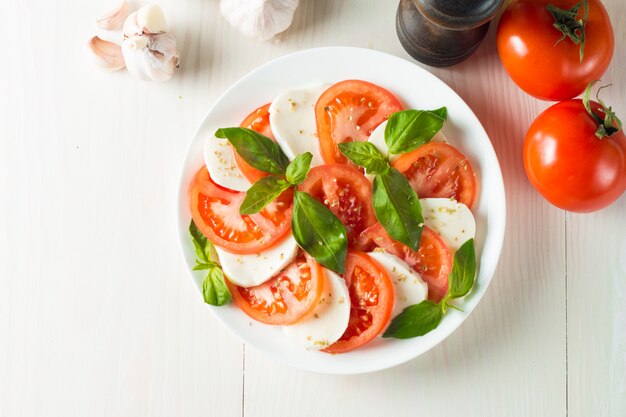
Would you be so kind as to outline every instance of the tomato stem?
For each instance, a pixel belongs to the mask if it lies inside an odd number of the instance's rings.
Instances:
[[[567,38],[569,38],[575,45],[580,45],[579,54],[580,63],[583,61],[586,36],[585,35],[585,29],[588,18],[588,0],[582,0],[571,8],[566,10],[550,4],[546,8],[556,21],[552,25],[563,35],[555,44],[555,45]],[[583,9],[583,15],[581,19],[577,16],[582,5]]]
[[[592,87],[597,81],[593,81],[587,85],[583,98],[583,103],[585,108],[591,117],[599,124],[595,134],[600,140],[621,130],[622,126],[622,122],[616,115],[611,106],[607,107],[603,101],[599,98],[599,94],[602,89],[611,86],[609,85],[601,86],[596,93],[596,100],[601,107],[604,114],[604,119],[592,111],[590,104],[590,95]]]

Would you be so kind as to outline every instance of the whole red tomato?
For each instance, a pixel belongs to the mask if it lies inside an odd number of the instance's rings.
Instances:
[[[607,206],[619,198],[626,188],[626,137],[622,130],[610,129],[611,134],[600,138],[596,136],[596,132],[605,113],[597,102],[590,102],[590,107],[596,116],[592,117],[586,109],[581,99],[560,102],[547,109],[536,118],[530,127],[525,138],[523,154],[525,171],[532,185],[551,203],[565,210],[577,212],[588,212],[598,210]],[[616,127],[617,121],[610,124]]]
[[[527,93],[537,98],[545,100],[563,100],[572,98],[582,93],[589,83],[600,78],[607,68],[612,58],[614,46],[614,34],[607,11],[599,0],[588,0],[588,17],[584,26],[584,45],[582,62],[580,56],[581,45],[568,38],[563,39],[563,33],[554,27],[555,17],[548,11],[547,6],[552,5],[567,11],[579,3],[577,14],[568,23],[572,25],[579,23],[584,16],[584,2],[575,0],[522,0],[513,3],[501,16],[497,32],[497,47],[501,62],[515,83]],[[582,36],[581,30],[572,29],[573,36]]]

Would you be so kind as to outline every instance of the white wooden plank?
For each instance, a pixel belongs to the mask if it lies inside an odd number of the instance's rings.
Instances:
[[[626,262],[626,239],[623,233],[626,228],[626,199],[622,199],[609,208],[598,213],[583,215],[568,215],[568,238],[567,242],[568,274],[568,337],[569,415],[574,417],[594,415],[598,417],[621,416],[626,412]]]
[[[402,366],[370,375],[342,377],[311,374],[280,365],[248,347],[246,351],[245,387],[245,416],[286,415],[318,416],[323,415],[399,416],[420,415],[469,415],[492,416],[565,415],[565,277],[564,214],[543,202],[526,181],[521,162],[521,146],[528,123],[545,105],[527,97],[515,87],[499,64],[494,44],[493,29],[476,56],[455,68],[431,70],[455,89],[475,111],[491,137],[501,162],[507,191],[507,234],[498,272],[485,298],[465,324],[446,341],[423,356]],[[351,27],[349,34],[333,32],[334,43],[360,45],[368,38],[372,26],[378,28],[375,48],[407,57],[397,40],[392,23],[396,6],[380,2],[359,2],[360,6],[373,12],[359,26]],[[317,2],[311,10],[312,16],[332,10],[331,16],[341,16],[349,27],[348,15],[354,10],[348,2]],[[279,385],[267,384],[268,376]]]
[[[571,417],[595,416],[599,417],[620,416],[626,415],[626,236],[626,195],[622,195],[620,199],[608,208],[599,212],[583,215],[567,214],[567,254],[568,274],[567,281],[568,297],[567,312],[568,366],[569,382],[568,387],[569,413]],[[616,45],[613,60],[606,74],[602,77],[603,84],[613,83],[612,87],[603,90],[603,99],[612,106],[622,120],[626,119],[626,79],[623,68],[626,64],[626,51],[623,44],[626,39],[626,10],[620,1],[604,2],[610,15],[615,33]]]
[[[174,1],[163,2],[165,10],[177,10],[176,31],[185,57],[192,57],[182,73],[166,84],[140,83],[124,72],[110,74],[96,70],[86,58],[84,45],[94,28],[93,18],[112,5],[104,0],[97,4],[72,5],[67,2],[2,2],[0,14],[13,17],[2,26],[12,35],[5,51],[13,60],[0,71],[1,106],[0,162],[2,199],[0,245],[2,289],[0,293],[0,416],[133,416],[206,415],[237,416],[241,415],[243,345],[209,315],[180,258],[175,227],[175,199],[179,169],[188,143],[203,114],[219,92],[233,80],[218,71],[210,74],[207,39],[195,31],[202,27],[213,28],[220,19],[215,3],[184,8]],[[197,22],[191,29],[184,24],[187,15]]]

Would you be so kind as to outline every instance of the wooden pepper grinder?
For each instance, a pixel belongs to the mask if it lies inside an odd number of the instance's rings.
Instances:
[[[468,58],[478,47],[487,33],[489,27],[489,23],[504,0],[400,0],[396,18],[396,28],[399,39],[405,50],[415,59],[428,65],[442,67],[456,64]]]

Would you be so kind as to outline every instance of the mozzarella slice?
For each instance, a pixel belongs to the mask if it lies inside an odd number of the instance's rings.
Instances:
[[[384,136],[385,129],[387,125],[387,121],[382,122],[371,134],[368,141],[373,144],[385,155],[387,155],[389,149],[385,141]],[[441,131],[439,131],[431,138],[430,142],[447,142],[446,138]],[[390,163],[399,158],[403,154],[394,154],[389,156]]]
[[[373,130],[368,140],[371,143],[375,145],[378,150],[380,150],[383,155],[387,155],[389,149],[385,141],[384,136],[385,129],[387,125],[387,120],[383,122]],[[390,162],[392,162],[400,156],[398,155],[389,155]]]
[[[323,294],[319,304],[314,310],[311,316],[293,325],[283,327],[283,331],[290,340],[310,350],[318,350],[326,348],[338,340],[343,334],[348,326],[351,306],[349,292],[344,279],[335,273],[324,268],[325,280]]]
[[[294,90],[288,90],[274,99],[269,107],[271,129],[279,145],[287,157],[292,160],[298,155],[308,151],[313,155],[311,167],[324,164],[318,146],[316,120],[314,107],[320,95],[327,89],[329,85],[316,85],[311,87]]]
[[[429,227],[435,231],[442,239],[453,253],[464,243],[469,239],[475,237],[476,227],[474,216],[467,206],[452,199],[448,198],[425,198],[420,200],[424,222]]]
[[[228,278],[230,282],[242,287],[250,287],[262,284],[270,279],[295,259],[299,247],[291,234],[277,245],[269,249],[256,254],[239,255],[230,253],[216,246],[215,248],[224,273]]]
[[[239,168],[234,158],[233,149],[227,139],[216,138],[212,135],[205,141],[204,152],[204,160],[209,173],[213,181],[219,185],[232,190],[239,191],[247,191],[251,185]]]
[[[421,276],[402,260],[394,255],[383,252],[371,252],[367,254],[376,261],[379,265],[383,267],[390,277],[394,285],[394,307],[391,318],[395,317],[403,311],[408,306],[419,303],[427,299],[428,293],[428,285],[422,280]]]

